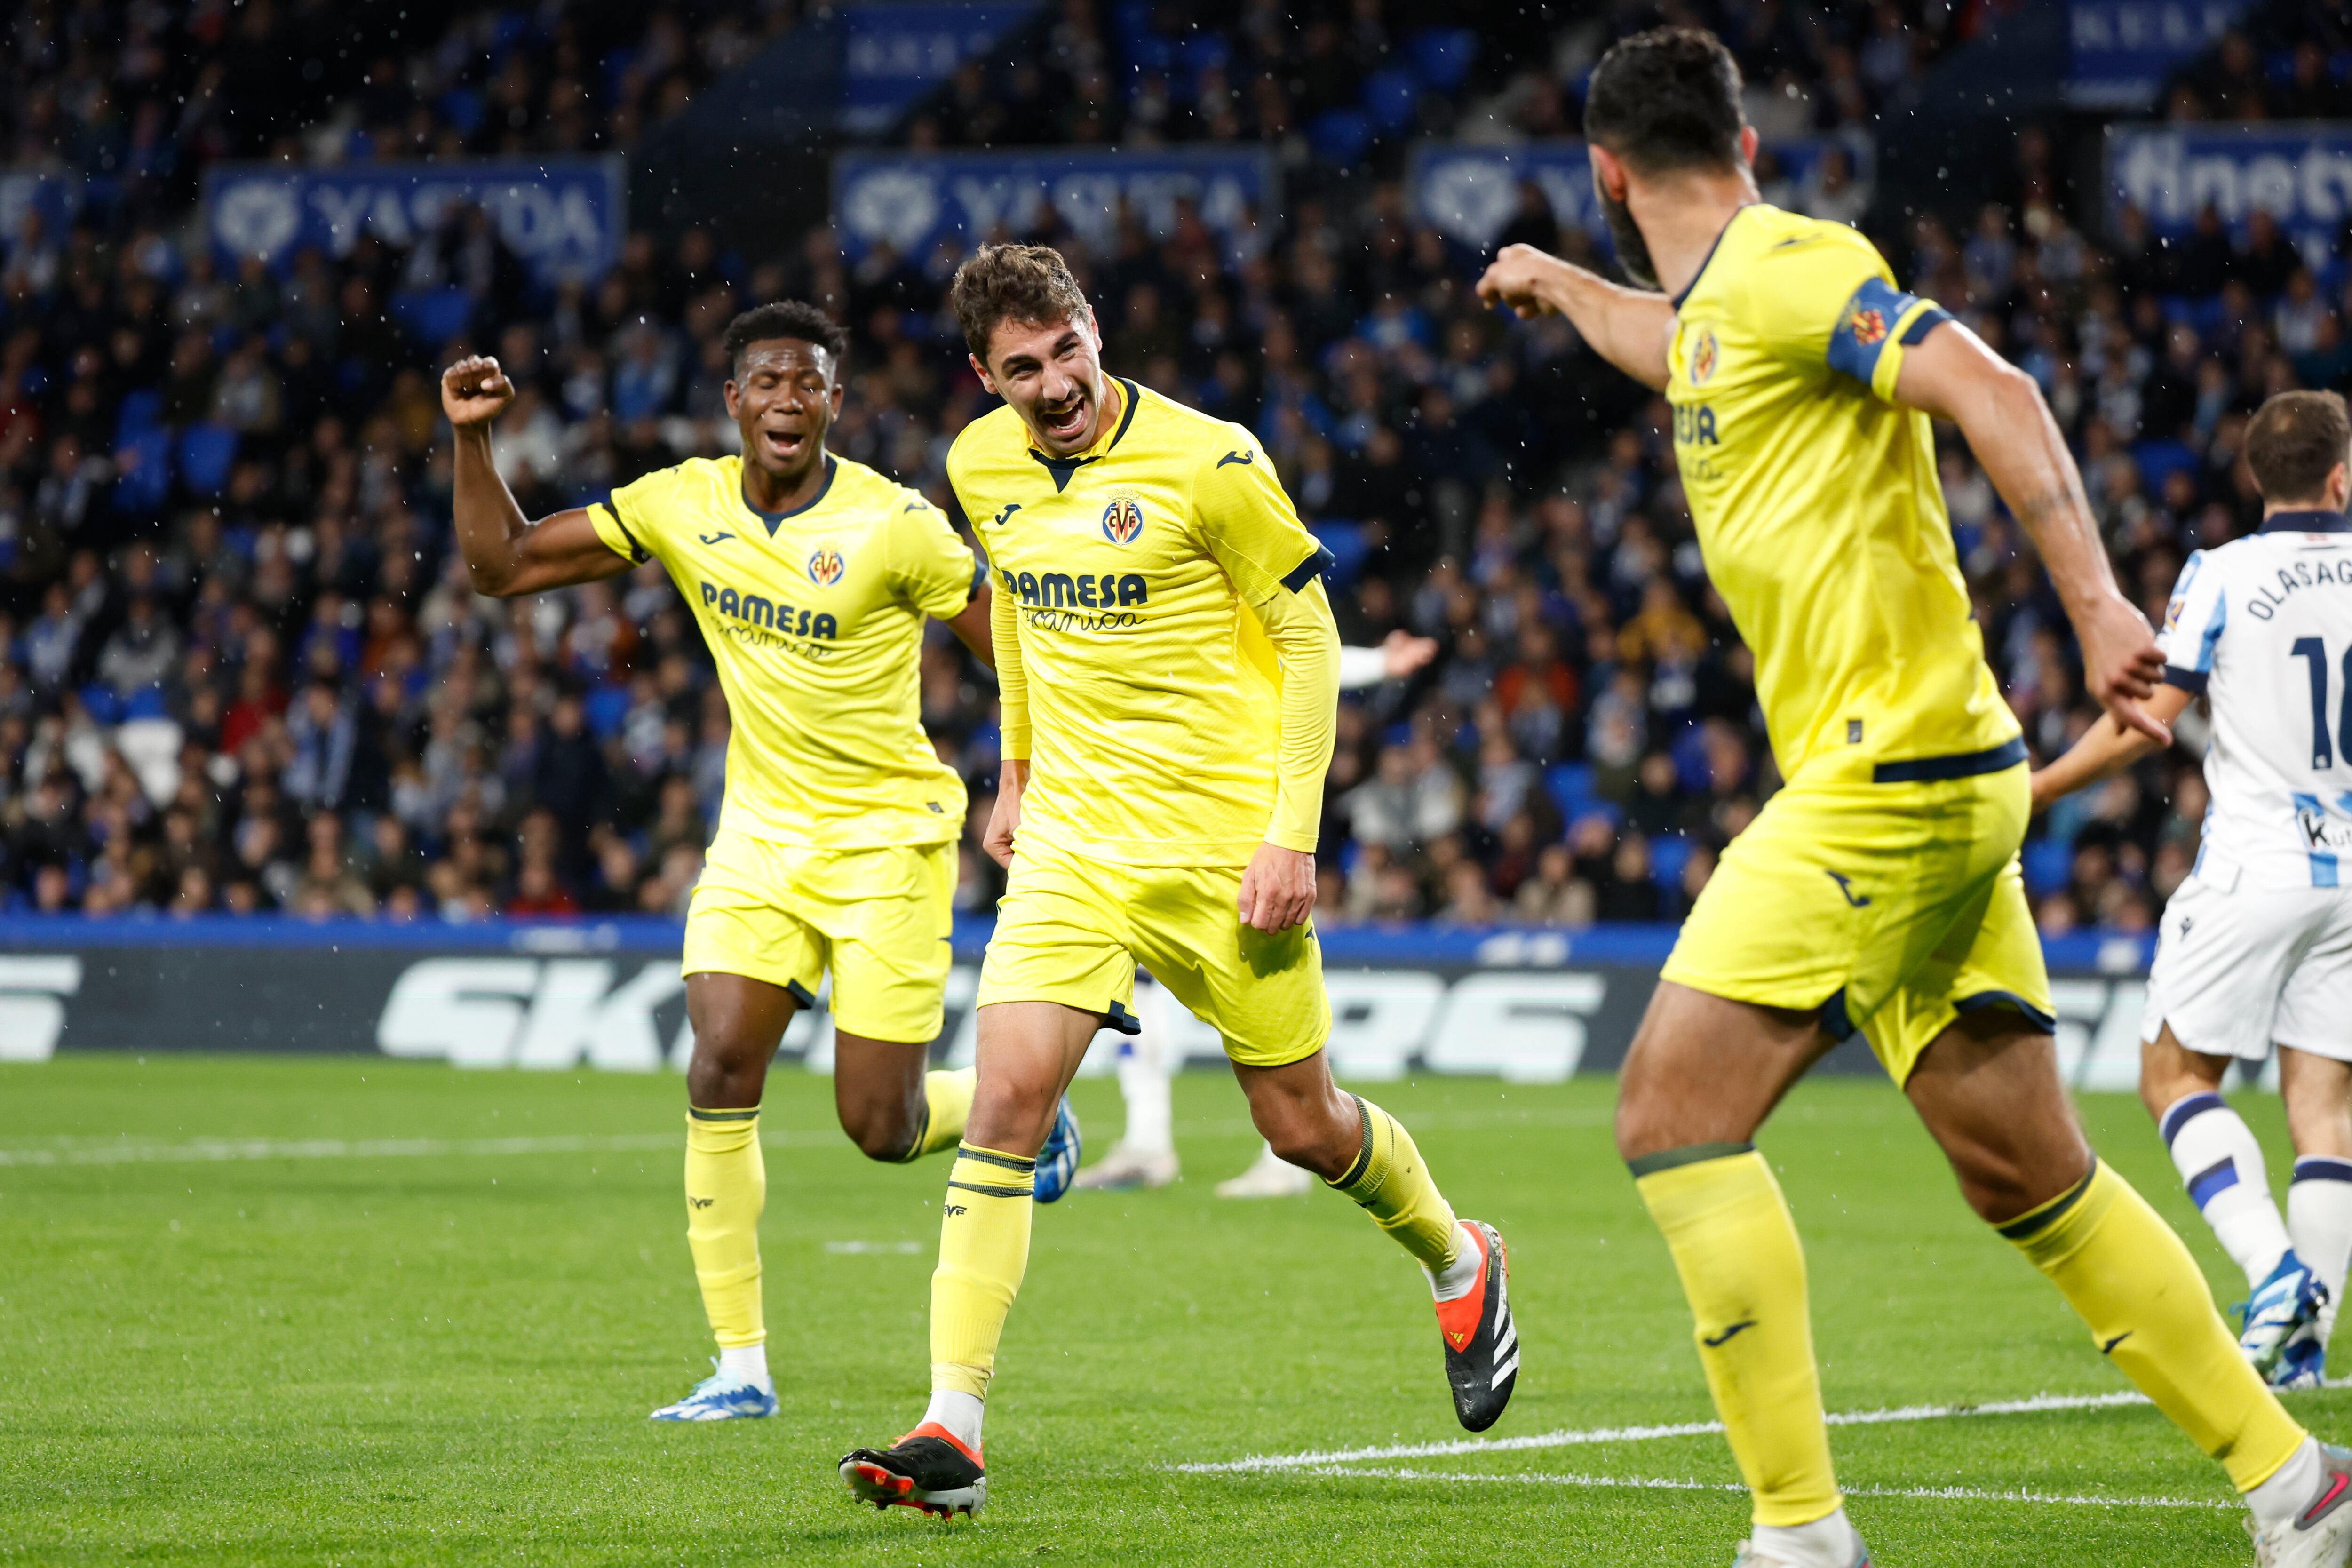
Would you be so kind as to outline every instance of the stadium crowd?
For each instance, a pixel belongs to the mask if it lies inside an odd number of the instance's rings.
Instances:
[[[472,209],[403,249],[364,234],[342,256],[305,249],[287,271],[225,268],[185,223],[200,166],[217,156],[412,157],[620,145],[751,47],[751,23],[659,10],[622,38],[582,6],[457,15],[417,48],[363,64],[357,85],[271,98],[268,59],[330,25],[322,5],[25,7],[3,66],[18,164],[78,167],[100,193],[62,229],[28,210],[0,255],[0,908],[62,913],[267,911],[408,921],[682,910],[719,805],[729,716],[690,616],[656,564],[590,588],[505,605],[473,595],[449,535],[450,448],[434,380],[461,348],[497,353],[520,389],[497,432],[501,468],[531,516],[594,497],[655,467],[732,447],[719,334],[738,309],[776,296],[818,300],[855,333],[836,450],[927,488],[944,506],[947,446],[988,404],[941,305],[954,255],[845,258],[824,227],[785,258],[742,258],[702,230],[632,236],[605,278],[544,286]],[[1047,222],[1097,304],[1112,370],[1258,430],[1302,510],[1339,559],[1334,599],[1350,642],[1410,630],[1440,645],[1428,668],[1347,700],[1327,796],[1323,920],[1562,924],[1675,919],[1776,782],[1739,641],[1702,572],[1661,402],[1606,367],[1559,321],[1517,323],[1476,306],[1476,258],[1416,219],[1388,154],[1232,232],[1190,214],[1166,237],[1128,214],[1098,248]],[[2236,456],[2248,413],[2272,391],[2352,383],[2345,253],[2302,255],[2264,218],[2236,237],[2210,217],[2186,245],[2160,246],[2135,216],[2101,238],[2065,185],[2054,135],[2026,127],[2002,198],[1958,225],[1930,215],[1876,236],[1897,270],[2033,374],[2076,450],[2125,584],[2157,619],[2185,553],[2250,529],[2258,510]],[[1169,8],[1069,2],[1045,21],[1035,66],[964,72],[907,132],[913,142],[1261,137],[1328,175],[1328,123],[1391,43],[1377,0],[1292,24],[1252,3],[1205,48]],[[2193,858],[2204,793],[2189,743],[2049,814],[2026,851],[2043,928],[2145,930]],[[1906,91],[1957,26],[1948,6],[1790,7],[1767,0],[1717,16],[1757,84],[1750,114],[1798,132],[1859,125]],[[2039,755],[2054,755],[2091,720],[2068,628],[2018,528],[1957,444],[1943,454],[1945,489],[1990,658]],[[1573,129],[1580,67],[1609,35],[1595,27],[1533,65],[1486,62],[1413,107],[1418,129],[1544,135]],[[1000,876],[976,847],[998,761],[989,680],[941,632],[923,655],[924,721],[974,791],[960,902],[989,908]],[[2170,96],[2176,115],[2286,112],[2312,85],[2304,54],[2248,62],[2225,44]],[[1594,243],[1531,197],[1505,236],[1590,258]],[[438,342],[403,300],[455,286],[470,298],[464,327]],[[1772,195],[1858,218],[1867,195],[1832,185]]]

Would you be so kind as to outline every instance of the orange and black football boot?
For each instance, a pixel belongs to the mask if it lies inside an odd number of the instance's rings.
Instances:
[[[1500,1234],[1483,1222],[1465,1221],[1483,1252],[1477,1286],[1457,1299],[1436,1303],[1435,1309],[1444,1341],[1446,1371],[1460,1424],[1470,1432],[1484,1431],[1498,1419],[1512,1395],[1519,1365],[1518,1340],[1508,1303],[1507,1254]]]
[[[900,1506],[914,1508],[935,1517],[948,1518],[958,1512],[974,1517],[985,1505],[987,1487],[981,1454],[962,1443],[940,1424],[925,1421],[885,1451],[860,1447],[841,1459],[838,1469],[856,1499],[883,1508]]]

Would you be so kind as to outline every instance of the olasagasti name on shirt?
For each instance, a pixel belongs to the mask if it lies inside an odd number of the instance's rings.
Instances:
[[[2276,588],[2265,584],[2254,593],[2248,605],[2248,615],[2268,622],[2287,602],[2289,597],[2300,589],[2322,585],[2352,587],[2352,560],[2334,560],[2323,555],[2315,560],[2300,560],[2275,569]]]

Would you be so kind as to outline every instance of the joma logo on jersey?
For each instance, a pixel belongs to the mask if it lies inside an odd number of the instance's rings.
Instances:
[[[1076,574],[1055,573],[1039,574],[1000,572],[1006,594],[1016,596],[1024,605],[1055,607],[1102,608],[1141,605],[1148,601],[1147,579],[1139,574]]]
[[[807,572],[812,581],[820,586],[832,586],[840,582],[845,571],[845,560],[838,550],[829,547],[821,547],[813,552],[807,561]]]
[[[1106,538],[1116,543],[1123,545],[1133,542],[1143,530],[1144,516],[1139,502],[1129,497],[1119,497],[1111,500],[1106,508],[1102,519],[1102,530]]]
[[[1675,440],[1681,445],[1718,445],[1715,413],[1711,406],[1704,404],[1674,405]]]
[[[722,616],[741,620],[749,625],[789,636],[830,640],[837,637],[836,618],[831,614],[818,614],[773,602],[757,594],[740,594],[733,587],[722,587],[703,580],[699,584],[703,603]]]

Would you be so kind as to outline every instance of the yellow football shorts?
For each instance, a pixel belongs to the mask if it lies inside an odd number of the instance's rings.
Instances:
[[[1821,1011],[1824,1028],[1841,1038],[1859,1028],[1897,1085],[1905,1082],[1927,1047],[1962,1012],[2006,1005],[2042,1030],[2053,1028],[2048,979],[2016,857],[2031,812],[2027,773],[2019,745],[2011,766],[1961,777],[1900,782],[1792,783],[1772,797],[1726,852],[1683,927],[1661,978],[1718,996],[1768,1006]]]
[[[688,912],[682,973],[721,973],[743,975],[784,987],[807,1007],[825,970],[833,973],[832,1011],[838,1030],[872,1040],[929,1043],[940,1033],[958,862],[953,843],[838,849],[787,845],[723,829],[709,848]]]
[[[1280,933],[1263,933],[1243,923],[1238,910],[1241,867],[1132,867],[1082,858],[1029,838],[1016,853],[982,968],[976,1005],[1045,1000],[1102,1015],[1119,1031],[1137,1034],[1132,992],[1139,963],[1197,1017],[1219,1031],[1230,1058],[1244,1066],[1276,1067],[1305,1059],[1323,1047],[1332,1025],[1318,941],[1309,923]]]

